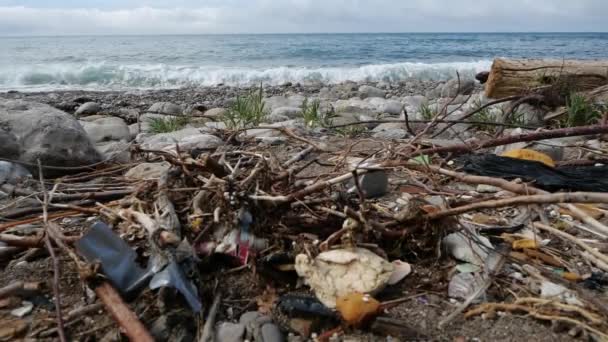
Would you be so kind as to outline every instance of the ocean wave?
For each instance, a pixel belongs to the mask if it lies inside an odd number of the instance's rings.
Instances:
[[[394,82],[410,79],[441,80],[455,77],[457,71],[463,76],[471,76],[477,72],[490,69],[491,61],[483,60],[474,62],[421,63],[410,62],[389,64],[376,64],[353,67],[285,67],[258,68],[204,66],[179,66],[163,64],[131,65],[114,65],[106,63],[70,64],[55,64],[24,66],[4,69],[0,68],[0,89],[4,90],[95,89],[105,90],[120,89],[139,89],[172,88],[195,86],[211,86],[222,84],[237,86],[249,85],[262,82],[266,84],[277,85],[289,82],[313,83],[318,82],[333,84],[348,81],[389,81]]]

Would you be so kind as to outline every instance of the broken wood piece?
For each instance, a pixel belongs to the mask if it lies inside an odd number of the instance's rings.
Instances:
[[[590,90],[608,84],[608,60],[593,61],[530,59],[508,59],[496,58],[493,63],[485,88],[487,98],[500,98],[508,96],[527,94],[536,90],[554,86],[562,86],[571,91],[581,91]]]
[[[567,233],[535,221],[534,226],[535,227],[558,236],[562,238],[570,241],[574,243],[592,255],[604,264],[599,263],[595,264],[604,271],[608,273],[608,268],[603,268],[608,262],[608,256],[605,255],[599,252],[577,238]]]
[[[106,309],[122,329],[129,339],[136,342],[153,342],[154,340],[148,331],[135,314],[128,307],[113,287],[108,282],[103,282],[94,289],[96,293],[104,304]]]
[[[16,281],[0,289],[0,299],[6,298],[8,297],[30,293],[34,293],[39,292],[42,288],[42,282],[30,282]]]
[[[426,216],[433,220],[455,215],[457,215],[476,210],[513,206],[533,204],[545,204],[568,203],[608,203],[608,194],[601,193],[580,192],[562,193],[519,196],[504,199],[484,201],[458,207],[446,210],[430,213]]]

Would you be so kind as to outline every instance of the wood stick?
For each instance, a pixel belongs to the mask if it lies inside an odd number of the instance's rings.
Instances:
[[[579,192],[561,193],[518,196],[510,198],[484,201],[458,207],[442,211],[427,214],[428,218],[433,220],[477,210],[481,209],[498,208],[513,206],[533,204],[577,203],[608,203],[608,194],[601,193]]]
[[[522,311],[535,318],[546,321],[557,321],[569,323],[583,328],[598,335],[604,340],[608,340],[608,335],[580,321],[567,317],[548,315],[543,314],[538,312],[538,310],[524,305],[505,303],[484,303],[478,307],[467,312],[464,317],[468,318],[480,315],[486,312],[505,311]]]
[[[42,283],[38,282],[30,282],[16,281],[0,289],[0,299],[6,298],[23,292],[36,292],[40,291],[42,287]]]
[[[59,261],[52,246],[50,234],[49,235],[48,228],[44,236],[45,245],[51,257],[53,264],[53,289],[55,309],[56,313],[57,329],[60,341],[62,342],[66,342],[67,340],[65,333],[64,324],[61,310],[60,271],[61,271]],[[52,196],[47,193],[44,181],[42,165],[39,159],[38,160],[39,179],[44,198],[43,205],[43,221],[46,227],[48,225],[48,206]]]
[[[131,341],[140,342],[153,342],[154,340],[150,334],[138,318],[127,306],[113,287],[108,282],[104,282],[95,288],[95,292],[104,304],[106,309],[124,331]]]
[[[470,144],[460,144],[448,146],[431,148],[424,149],[412,152],[407,156],[410,158],[422,155],[428,155],[442,153],[462,154],[474,151],[479,149],[499,146],[522,142],[529,142],[550,139],[575,136],[600,134],[604,134],[608,133],[608,125],[593,125],[591,126],[584,126],[558,129],[539,132],[520,134],[489,140],[476,145],[472,149]]]
[[[608,264],[608,256],[605,255],[599,252],[577,238],[567,233],[554,228],[543,224],[539,222],[535,222],[534,225],[537,228],[548,232],[570,241],[574,243],[598,259],[602,262]],[[606,272],[608,272],[608,269],[602,269]],[[601,266],[599,263],[596,265]]]

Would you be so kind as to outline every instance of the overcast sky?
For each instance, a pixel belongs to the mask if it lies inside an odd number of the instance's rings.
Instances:
[[[156,34],[253,33],[334,32],[450,32],[543,31],[578,32],[585,31],[608,32],[608,0],[197,0],[175,0],[171,1],[143,0],[0,0],[0,35],[69,35],[92,34]]]

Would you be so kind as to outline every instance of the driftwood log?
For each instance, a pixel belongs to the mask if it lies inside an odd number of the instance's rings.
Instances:
[[[579,61],[571,60],[528,60],[502,59],[498,58],[494,60],[485,88],[486,96],[490,98],[501,98],[516,95],[521,95],[553,87],[558,85],[567,87],[569,91],[587,91],[608,84],[608,60]]]

